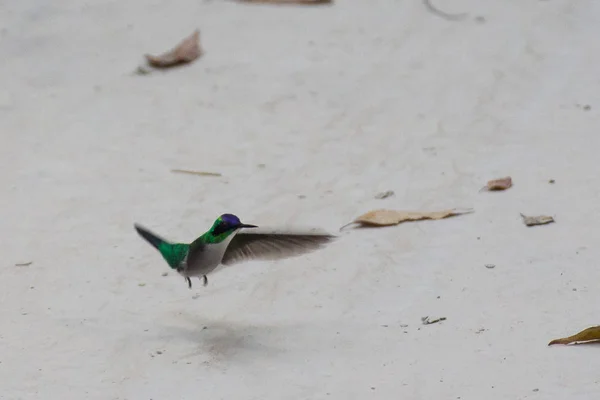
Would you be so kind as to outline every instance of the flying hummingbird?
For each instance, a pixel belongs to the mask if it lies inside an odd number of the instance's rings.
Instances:
[[[316,250],[336,238],[336,236],[314,230],[305,231],[269,230],[262,229],[257,226],[242,223],[237,216],[230,214],[223,214],[216,219],[210,229],[191,243],[171,243],[138,224],[134,224],[136,231],[147,241],[158,250],[171,268],[175,270],[186,279],[190,290],[192,286],[190,277],[197,277],[203,281],[205,287],[208,283],[207,275],[220,266],[227,266],[245,261],[258,260],[273,260],[287,258]]]

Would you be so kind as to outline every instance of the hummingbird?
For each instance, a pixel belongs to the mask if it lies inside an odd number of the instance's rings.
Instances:
[[[190,243],[177,243],[168,241],[140,225],[136,223],[134,226],[139,235],[158,250],[169,266],[185,278],[190,290],[192,286],[191,277],[197,277],[202,280],[205,287],[208,283],[207,275],[212,272],[220,266],[228,266],[246,261],[259,260],[276,260],[295,256],[317,250],[333,240],[337,237],[315,229],[305,230],[284,230],[262,229],[255,225],[242,223],[238,217],[232,214],[222,214],[214,222],[210,229]]]

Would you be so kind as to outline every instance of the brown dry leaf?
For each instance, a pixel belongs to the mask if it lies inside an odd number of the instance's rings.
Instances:
[[[486,186],[480,190],[497,191],[506,190],[512,186],[512,180],[510,176],[506,176],[508,177],[505,177],[488,181]]]
[[[289,4],[302,5],[317,5],[328,4],[333,3],[333,0],[237,0],[238,2],[251,3],[275,4],[280,4],[285,5]]]
[[[415,211],[403,211],[383,209],[379,209],[364,214],[354,219],[351,223],[344,225],[341,229],[351,224],[356,223],[363,225],[378,226],[387,226],[396,225],[406,221],[415,221],[428,219],[433,220],[438,220],[453,216],[471,213],[475,210],[472,209],[460,210],[455,209],[431,212]]]
[[[595,326],[586,329],[574,335],[569,337],[552,340],[548,345],[548,346],[556,344],[569,344],[577,342],[581,342],[600,341],[600,326]]]
[[[541,215],[539,216],[526,216],[522,214],[520,214],[523,219],[523,222],[528,226],[542,225],[550,223],[555,222],[553,218],[554,217]]]
[[[200,30],[195,30],[193,34],[183,40],[173,49],[158,56],[155,56],[147,54],[145,56],[150,65],[156,68],[166,68],[175,66],[180,64],[189,63],[200,57],[203,53],[199,43]]]

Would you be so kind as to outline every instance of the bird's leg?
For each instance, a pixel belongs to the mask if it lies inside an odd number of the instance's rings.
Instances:
[[[203,285],[206,287],[208,283],[208,280],[206,275],[203,275]]]
[[[192,287],[191,279],[189,277],[185,277],[185,278],[187,281],[189,289],[193,288]]]

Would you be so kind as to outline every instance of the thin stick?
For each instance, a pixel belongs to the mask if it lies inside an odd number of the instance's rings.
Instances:
[[[438,16],[447,20],[456,21],[461,20],[467,17],[468,13],[450,14],[440,10],[434,6],[431,2],[431,0],[423,0],[423,3],[428,10],[432,13]]]
[[[447,320],[446,319],[446,317],[443,317],[432,320],[429,320],[428,316],[421,319],[424,325],[426,325],[433,324]]]
[[[171,172],[178,173],[182,173],[194,175],[203,176],[212,176],[219,177],[223,175],[220,173],[210,172],[196,171],[190,170],[176,169],[172,169]]]

